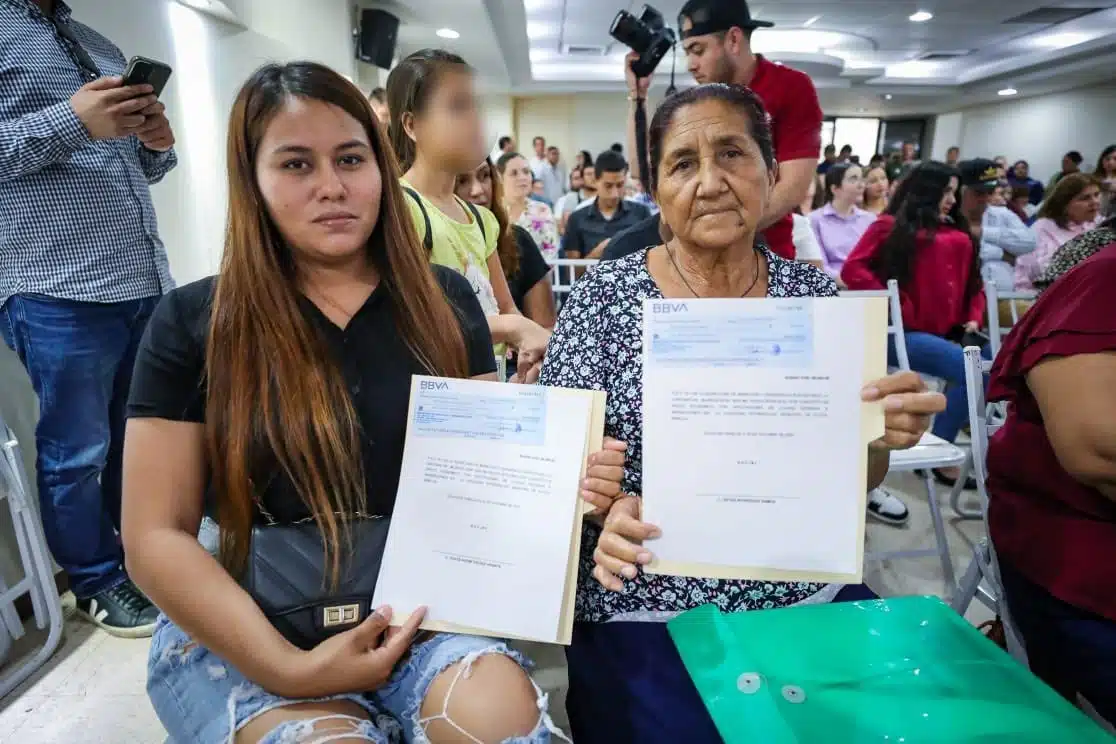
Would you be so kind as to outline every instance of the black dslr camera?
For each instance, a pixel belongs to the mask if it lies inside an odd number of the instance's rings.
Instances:
[[[638,17],[624,10],[619,11],[610,28],[610,35],[619,42],[629,47],[640,55],[639,59],[632,62],[631,67],[636,76],[642,78],[650,75],[675,43],[676,37],[674,32],[664,24],[663,14],[646,4]]]

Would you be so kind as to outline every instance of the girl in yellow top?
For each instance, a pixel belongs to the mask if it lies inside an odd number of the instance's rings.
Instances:
[[[474,169],[485,158],[485,147],[471,70],[460,56],[444,51],[427,49],[410,54],[392,70],[386,86],[390,115],[390,138],[404,174],[403,186],[411,190],[408,200],[419,236],[430,249],[432,262],[457,270],[469,280],[488,318],[494,343],[509,345],[518,352],[520,379],[536,375],[551,332],[518,313],[496,251],[499,233],[498,222],[489,210],[464,203],[454,193],[457,175]]]

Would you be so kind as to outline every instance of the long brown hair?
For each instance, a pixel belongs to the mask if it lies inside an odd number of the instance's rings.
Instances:
[[[1068,227],[1068,205],[1090,186],[1100,187],[1100,182],[1094,175],[1079,173],[1074,173],[1062,177],[1048,194],[1045,201],[1037,214],[1038,219],[1046,218],[1053,220],[1059,227],[1064,228]]]
[[[365,248],[370,262],[376,268],[401,335],[422,365],[433,374],[457,377],[467,376],[467,356],[460,326],[431,269],[399,187],[399,168],[367,100],[358,88],[327,67],[308,61],[283,65],[269,64],[256,71],[241,89],[233,105],[227,141],[228,221],[224,255],[214,294],[206,355],[207,395],[205,441],[221,529],[221,561],[235,576],[243,569],[248,552],[258,490],[267,474],[261,468],[281,471],[289,479],[322,531],[330,577],[337,578],[347,518],[364,505],[366,475],[363,471],[357,418],[341,373],[299,307],[296,256],[273,222],[255,176],[258,149],[271,118],[292,98],[321,101],[337,107],[359,121],[368,135],[383,182],[379,218]]]
[[[464,59],[458,55],[441,49],[423,49],[408,55],[390,73],[386,88],[387,100],[390,116],[390,141],[403,173],[407,172],[413,164],[416,156],[416,143],[407,135],[403,122],[404,117],[422,114],[436,86],[439,74],[447,68],[471,70]]]
[[[510,280],[514,279],[519,271],[520,256],[514,233],[515,226],[510,223],[507,211],[503,203],[503,192],[502,177],[488,156],[482,166],[488,168],[490,180],[492,184],[492,196],[489,208],[496,218],[499,226],[498,254],[506,277]]]

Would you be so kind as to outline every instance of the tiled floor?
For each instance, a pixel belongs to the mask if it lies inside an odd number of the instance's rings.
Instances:
[[[166,736],[149,704],[144,690],[147,642],[114,638],[76,619],[68,619],[63,645],[45,669],[0,703],[0,744],[161,744]],[[880,551],[932,547],[933,534],[924,491],[919,481],[907,474],[890,477],[887,485],[902,493],[911,511],[911,520],[903,529],[868,522],[868,550]],[[898,560],[866,567],[866,582],[883,596],[910,594],[943,594],[945,590],[937,557]],[[558,723],[563,723],[565,676],[560,648],[553,647],[531,647],[530,652],[539,663],[538,681],[551,693],[551,705]],[[958,521],[944,505],[950,545],[958,575],[969,563],[972,545],[983,529],[979,521]],[[976,602],[969,619],[979,623],[991,615]],[[34,633],[16,645],[15,654],[42,637]]]

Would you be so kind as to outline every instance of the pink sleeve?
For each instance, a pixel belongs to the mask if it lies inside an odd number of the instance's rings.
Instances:
[[[1036,237],[1036,246],[1035,250],[1018,258],[1015,267],[1015,289],[1032,289],[1034,280],[1049,263],[1053,255],[1059,247],[1058,239],[1051,229],[1052,223],[1048,220],[1039,220],[1033,227]]]

